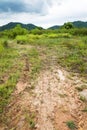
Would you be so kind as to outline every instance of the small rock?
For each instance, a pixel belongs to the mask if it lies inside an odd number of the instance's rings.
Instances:
[[[39,125],[37,123],[35,126],[35,129],[39,128]]]
[[[80,92],[80,96],[84,97],[87,102],[87,89],[84,90]]]

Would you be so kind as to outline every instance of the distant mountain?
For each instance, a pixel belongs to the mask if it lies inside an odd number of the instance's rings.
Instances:
[[[87,22],[79,21],[75,21],[71,23],[73,24],[73,25],[78,28],[87,28]],[[53,30],[58,29],[62,26],[64,25],[58,26],[60,25],[57,25],[53,26],[47,29],[52,29]]]
[[[85,28],[86,27],[87,29],[87,22],[79,21],[74,21],[76,22],[72,22],[75,27],[81,28]]]
[[[58,29],[62,26],[56,25],[54,26],[53,26],[47,29],[52,29],[53,30]]]
[[[30,30],[38,28],[39,29],[44,29],[41,27],[39,27],[33,24],[25,24],[17,22],[11,22],[7,24],[0,27],[0,31],[2,31],[12,29],[18,24],[22,25],[20,26],[28,30]],[[75,21],[73,22],[72,22],[75,27],[82,28],[87,28],[87,22],[79,21]],[[58,29],[63,25],[57,25],[53,26],[47,29],[52,29],[53,30]]]
[[[42,29],[42,27],[39,27],[32,24],[26,24],[15,22],[11,22],[7,24],[0,27],[0,31],[2,31],[12,29],[15,27],[17,26],[15,25],[19,25],[17,24],[21,25],[21,27],[26,29],[29,30],[36,29],[34,28]]]

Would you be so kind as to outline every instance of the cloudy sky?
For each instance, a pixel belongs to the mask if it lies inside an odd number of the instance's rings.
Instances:
[[[87,0],[0,0],[0,25],[2,25],[6,24],[10,22],[21,22],[26,24],[28,23],[32,23],[36,25],[41,26],[46,28],[55,25],[61,25],[65,22],[69,21],[73,21],[80,20],[87,21]]]

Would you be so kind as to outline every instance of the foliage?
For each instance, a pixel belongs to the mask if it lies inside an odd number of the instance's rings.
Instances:
[[[50,35],[49,33],[47,37],[52,38],[70,38],[72,36],[68,33],[57,33],[59,34],[54,33],[50,33]]]
[[[26,120],[29,124],[29,127],[32,129],[34,129],[36,124],[35,121],[35,113],[30,113],[32,112],[28,113],[28,115],[26,112],[25,116]]]
[[[74,121],[67,121],[66,123],[68,127],[72,130],[75,130],[76,129],[76,125],[75,125]]]
[[[31,66],[31,73],[30,71],[31,79],[37,78],[36,77],[39,72],[41,68],[42,63],[41,65],[41,59],[39,57],[39,52],[34,48],[32,48],[29,52],[28,57],[29,55],[29,60],[31,64],[32,68]]]
[[[87,28],[74,28],[71,32],[72,35],[79,36],[86,36],[87,34]]]
[[[4,84],[0,85],[0,113],[2,113],[9,100],[9,98],[15,87],[17,81],[18,75],[14,74],[10,76],[8,81]]]
[[[82,90],[87,89],[87,85],[82,85],[75,88],[79,91],[84,91]]]
[[[73,23],[69,22],[65,23],[63,23],[65,24],[61,27],[66,29],[70,29],[74,28],[74,27]]]
[[[80,96],[80,100],[84,102],[86,102],[86,98],[84,96]]]
[[[8,47],[8,41],[6,40],[2,40],[1,38],[0,43],[0,55],[5,49],[6,48]]]
[[[25,29],[20,26],[22,25],[18,25],[14,28],[9,30],[5,30],[3,33],[3,35],[6,35],[10,38],[14,38],[18,35],[24,35],[28,33],[29,32]]]
[[[38,35],[40,35],[44,33],[44,30],[39,28],[34,28],[36,29],[31,30],[31,34]]]

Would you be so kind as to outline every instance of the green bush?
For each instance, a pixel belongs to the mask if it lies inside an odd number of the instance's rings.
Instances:
[[[70,38],[72,36],[68,33],[50,33],[49,35],[48,33],[48,38]]]
[[[68,23],[63,23],[65,24],[61,27],[66,29],[70,29],[74,28],[74,26],[71,22],[66,22]]]
[[[29,42],[29,36],[27,35],[18,35],[16,38],[17,43],[20,44],[25,44]]]
[[[28,34],[28,30],[26,30],[26,29],[21,27],[21,25],[17,25],[15,28],[8,30],[3,31],[3,35],[9,37],[7,38],[12,38],[13,39],[18,35],[24,35]]]
[[[66,122],[67,126],[72,130],[76,130],[76,126],[74,122],[75,121],[70,121]]]
[[[8,102],[8,100],[13,90],[14,86],[14,85],[10,83],[6,83],[5,85],[0,85],[0,112],[2,113],[4,108]]]
[[[44,32],[44,30],[36,28],[36,29],[31,30],[31,34],[38,35],[42,35]]]
[[[8,47],[8,41],[0,40],[0,55],[5,49],[6,48]]]
[[[87,34],[87,28],[76,28],[72,30],[71,33],[76,36],[76,35],[81,36],[79,35],[86,36]]]

